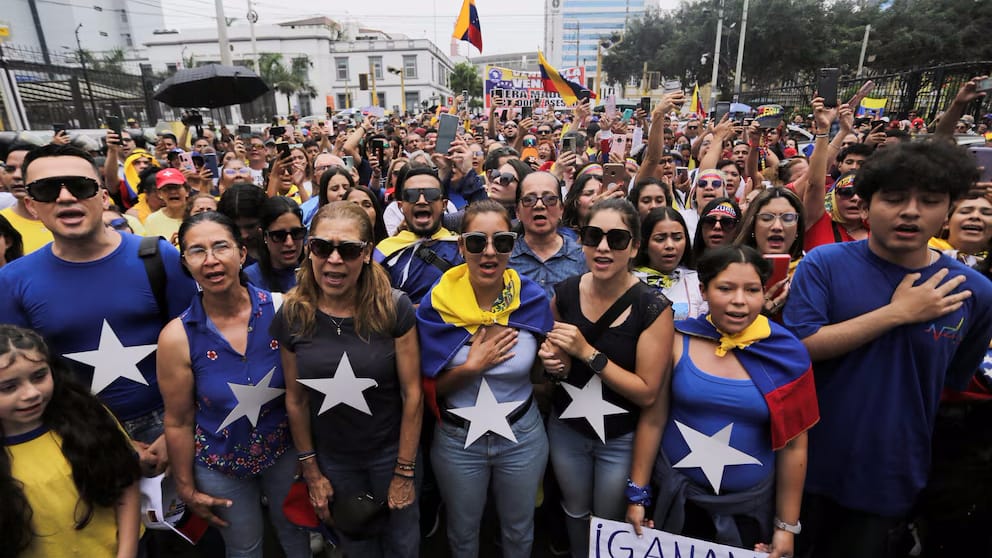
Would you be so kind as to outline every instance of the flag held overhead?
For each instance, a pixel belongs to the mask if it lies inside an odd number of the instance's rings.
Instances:
[[[463,0],[463,4],[455,24],[454,31],[452,37],[457,40],[468,42],[476,47],[481,54],[483,47],[481,28],[477,10],[475,4],[475,0]]]
[[[596,94],[588,89],[577,83],[567,80],[560,72],[550,65],[539,49],[538,55],[543,87],[545,92],[557,92],[567,105],[573,105],[581,98],[596,98]]]

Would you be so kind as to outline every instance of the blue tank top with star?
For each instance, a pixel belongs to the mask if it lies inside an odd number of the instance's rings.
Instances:
[[[771,447],[768,408],[763,396],[751,380],[730,379],[709,374],[696,366],[689,354],[689,335],[683,335],[683,348],[681,358],[673,369],[669,418],[662,439],[662,450],[674,468],[688,477],[696,484],[718,494],[747,490],[763,480],[775,470],[775,456]]]
[[[247,285],[252,308],[248,324],[246,352],[242,354],[234,349],[205,313],[200,295],[194,297],[190,306],[180,317],[187,335],[195,387],[195,459],[198,464],[236,478],[245,478],[258,475],[277,460],[291,445],[285,401],[285,386],[278,342],[268,332],[275,313],[272,297],[269,292]]]

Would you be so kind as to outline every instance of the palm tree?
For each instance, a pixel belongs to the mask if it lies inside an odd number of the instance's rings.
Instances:
[[[278,53],[259,53],[259,76],[275,90],[286,96],[287,106],[287,112],[292,111],[292,95],[303,94],[312,98],[316,96],[316,90],[308,79],[308,72],[311,60],[306,56],[293,58],[288,69],[283,62],[282,55]]]

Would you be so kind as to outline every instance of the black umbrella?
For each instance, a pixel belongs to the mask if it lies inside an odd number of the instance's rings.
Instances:
[[[160,84],[154,95],[154,99],[173,107],[206,108],[218,108],[252,101],[269,91],[270,87],[256,74],[250,68],[212,64],[193,68],[180,70]]]

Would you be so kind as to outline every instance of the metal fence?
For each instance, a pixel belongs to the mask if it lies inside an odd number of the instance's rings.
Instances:
[[[868,78],[876,85],[869,97],[886,99],[885,114],[902,118],[911,110],[916,110],[920,116],[929,122],[953,100],[961,86],[972,77],[992,73],[992,61],[975,61],[949,64],[901,72],[875,75],[868,74],[859,79],[851,77],[840,80],[838,98],[843,101],[851,97]],[[816,87],[816,83],[788,83],[779,87],[741,91],[740,102],[755,106],[766,104],[780,104],[789,112],[795,111],[808,112]],[[987,97],[973,103],[966,112],[977,117],[992,112],[992,98]]]

